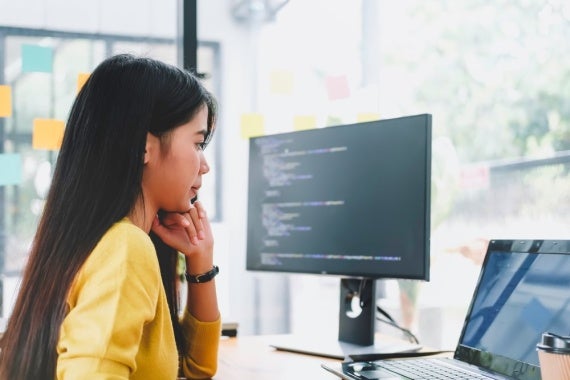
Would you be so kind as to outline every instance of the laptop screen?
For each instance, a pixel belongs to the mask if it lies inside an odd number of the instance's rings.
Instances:
[[[570,241],[534,240],[492,240],[489,245],[487,253],[475,292],[460,339],[459,345],[455,353],[455,358],[510,376],[521,379],[540,379],[538,355],[536,348],[543,332],[551,332],[562,335],[568,335],[570,331],[570,262]]]

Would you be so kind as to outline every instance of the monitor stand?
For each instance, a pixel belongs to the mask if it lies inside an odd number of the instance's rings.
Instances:
[[[341,278],[340,294],[339,325],[338,339],[327,340],[310,336],[300,337],[295,335],[274,337],[270,345],[279,350],[319,356],[342,360],[346,359],[349,355],[382,353],[412,352],[421,349],[421,345],[409,343],[395,338],[375,343],[375,324],[376,308],[375,279],[361,279]]]

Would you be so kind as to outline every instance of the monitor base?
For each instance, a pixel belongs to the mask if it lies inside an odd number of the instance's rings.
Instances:
[[[414,352],[422,349],[421,345],[409,343],[389,337],[385,340],[380,341],[368,346],[363,346],[332,339],[316,339],[313,337],[303,337],[295,335],[286,335],[282,336],[276,336],[271,339],[270,346],[278,350],[342,360],[346,359],[351,355],[355,355],[384,353]]]

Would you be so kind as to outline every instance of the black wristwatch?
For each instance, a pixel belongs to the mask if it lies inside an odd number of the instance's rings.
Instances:
[[[188,283],[204,283],[212,280],[219,272],[219,267],[215,265],[214,265],[212,269],[208,272],[196,275],[191,275],[187,273],[189,272],[185,272],[185,277]]]

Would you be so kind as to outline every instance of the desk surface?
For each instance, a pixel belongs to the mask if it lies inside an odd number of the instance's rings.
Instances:
[[[338,363],[342,361],[322,357],[279,351],[270,346],[273,336],[240,336],[235,338],[222,338],[220,343],[218,371],[214,379],[219,380],[246,379],[250,380],[311,379],[333,379],[338,378],[320,367],[322,362]]]
[[[270,345],[288,336],[280,335],[267,335],[265,336],[240,336],[233,338],[222,338],[220,343],[218,371],[215,380],[221,380],[246,379],[251,380],[310,379],[339,379],[321,367],[321,363],[340,363],[340,360],[317,356],[301,354],[277,350]],[[391,337],[382,336],[383,339],[397,343],[401,340]]]

